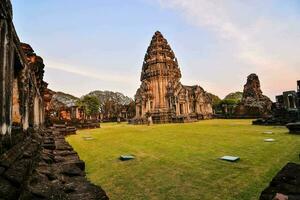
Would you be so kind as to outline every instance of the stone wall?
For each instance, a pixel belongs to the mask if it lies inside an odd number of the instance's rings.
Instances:
[[[28,45],[20,42],[12,22],[12,10],[10,1],[6,0],[0,2],[0,11],[1,15],[0,22],[0,72],[1,70],[0,77],[0,122],[1,126],[0,133],[0,153],[13,146],[16,140],[19,136],[13,133],[23,134],[29,127],[36,128],[36,129],[43,125],[43,117],[44,113],[42,96],[44,88],[42,82],[43,82],[44,66],[43,61],[38,59],[32,48]],[[21,131],[13,131],[15,130],[23,130]]]

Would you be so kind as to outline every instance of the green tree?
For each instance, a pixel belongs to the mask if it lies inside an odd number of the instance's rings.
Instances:
[[[229,100],[227,99],[232,100],[233,100],[237,103],[239,103],[241,100],[243,96],[243,92],[236,91],[238,92],[234,92],[230,93],[227,95],[226,96],[224,99],[225,100]]]
[[[84,108],[85,113],[87,116],[91,116],[94,115],[99,114],[100,104],[100,103],[97,97],[93,96],[83,96],[77,103],[77,105]]]

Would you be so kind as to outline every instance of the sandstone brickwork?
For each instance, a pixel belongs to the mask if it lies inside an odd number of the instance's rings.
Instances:
[[[181,73],[177,59],[173,51],[167,41],[159,31],[157,31],[152,38],[150,45],[148,48],[144,59],[141,76],[141,86],[137,91],[135,96],[136,110],[136,114],[135,121],[143,123],[143,122],[147,121],[147,118],[151,117],[154,123],[179,122],[210,118],[212,114],[212,106],[210,98],[203,88],[197,85],[193,86],[186,86],[180,83]]]
[[[247,82],[244,86],[243,96],[241,101],[236,108],[234,114],[238,117],[252,118],[253,117],[263,117],[267,116],[271,114],[272,101],[266,96],[262,93],[258,76],[255,74],[250,74],[247,78]]]

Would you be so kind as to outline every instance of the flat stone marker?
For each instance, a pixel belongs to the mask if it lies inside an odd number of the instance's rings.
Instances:
[[[219,159],[231,162],[235,162],[241,159],[239,157],[231,156],[224,156]]]
[[[125,161],[130,160],[136,158],[134,156],[130,155],[121,155],[119,159],[122,161]]]
[[[268,134],[273,134],[273,132],[271,131],[266,131],[263,133]]]
[[[268,138],[263,140],[266,142],[274,142],[276,140],[272,138]]]
[[[94,140],[94,138],[87,136],[83,137],[83,139],[87,141],[90,140]]]

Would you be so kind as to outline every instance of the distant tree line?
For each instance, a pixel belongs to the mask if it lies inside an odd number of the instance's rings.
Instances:
[[[135,105],[134,101],[130,98],[125,96],[121,93],[108,91],[93,91],[88,94],[83,96],[77,101],[77,105],[83,108],[86,114],[87,115],[94,118],[96,117],[103,121],[124,121],[133,118],[135,115]]]
[[[221,99],[217,96],[209,93],[210,98],[212,99],[213,109],[215,114],[220,115],[220,114],[226,117],[231,117],[234,113],[235,108],[241,101],[243,94],[244,93],[237,91],[239,92],[234,92],[227,95],[226,95],[224,99]]]

